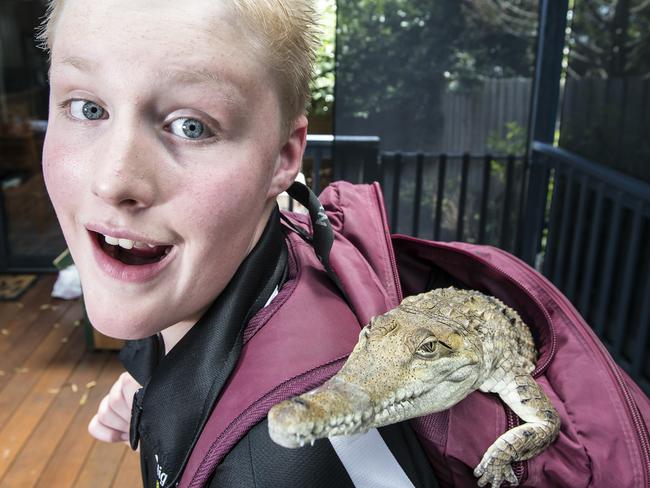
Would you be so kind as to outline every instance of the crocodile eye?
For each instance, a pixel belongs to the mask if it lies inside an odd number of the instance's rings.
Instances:
[[[429,338],[422,343],[417,349],[416,354],[424,358],[430,358],[436,354],[438,345],[438,341],[434,338]]]

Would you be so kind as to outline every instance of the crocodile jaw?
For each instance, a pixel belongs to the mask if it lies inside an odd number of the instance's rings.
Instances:
[[[332,435],[336,435],[360,432],[367,430],[366,424],[369,417],[361,413],[371,411],[371,404],[369,395],[360,387],[334,377],[320,387],[293,399],[285,401],[273,407],[268,414],[270,438],[279,445],[290,448],[300,447],[309,442]]]
[[[296,448],[319,439],[339,435],[351,435],[365,432],[370,429],[403,421],[431,411],[430,402],[423,401],[429,392],[421,391],[405,392],[376,404],[371,401],[371,396],[362,387],[347,382],[335,376],[322,386],[296,398],[282,402],[271,409],[268,415],[269,434],[272,440],[283,447]]]

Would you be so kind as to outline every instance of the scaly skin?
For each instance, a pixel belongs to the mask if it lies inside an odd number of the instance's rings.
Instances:
[[[319,388],[273,407],[268,415],[270,436],[278,444],[292,448],[329,436],[353,434],[450,408],[475,390],[496,393],[525,422],[500,436],[488,449],[474,472],[481,487],[489,483],[496,488],[504,481],[518,483],[510,464],[531,458],[545,449],[558,435],[560,423],[558,414],[531,375],[537,356],[531,333],[516,312],[497,299],[475,291],[446,288],[408,297],[395,309],[374,319],[361,331],[358,343],[340,372]]]

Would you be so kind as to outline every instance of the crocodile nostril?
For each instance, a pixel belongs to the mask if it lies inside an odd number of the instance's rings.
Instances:
[[[291,400],[292,402],[307,407],[308,405],[308,403],[304,400],[298,397]]]

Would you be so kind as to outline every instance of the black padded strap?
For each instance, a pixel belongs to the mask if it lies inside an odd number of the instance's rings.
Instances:
[[[290,197],[297,201],[307,209],[312,223],[313,235],[306,238],[304,229],[297,230],[294,225],[289,225],[297,231],[306,241],[311,243],[318,258],[324,267],[327,274],[349,304],[351,304],[340,281],[331,266],[329,258],[330,253],[334,240],[334,234],[328,217],[321,203],[311,189],[302,183],[295,181],[287,191]]]
[[[265,229],[255,246],[240,265],[228,284],[198,321],[174,347],[160,359],[148,378],[144,374],[140,377],[147,380],[135,396],[131,415],[130,443],[133,448],[139,445],[144,466],[143,471],[147,487],[155,486],[156,479],[164,475],[165,487],[175,486],[223,388],[238,362],[243,344],[243,331],[251,317],[260,311],[283,279],[288,261],[288,251],[279,217],[279,210],[274,210]],[[138,355],[133,354],[129,363],[137,362]],[[146,347],[141,350],[146,353],[150,349]],[[149,353],[148,360],[154,355]]]

